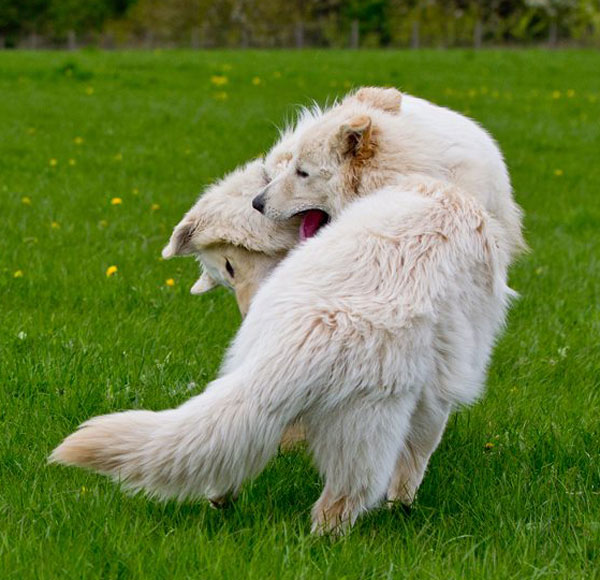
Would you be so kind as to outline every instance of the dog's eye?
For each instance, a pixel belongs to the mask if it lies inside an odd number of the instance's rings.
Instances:
[[[227,271],[232,278],[234,278],[234,270],[229,260],[227,258],[225,266]]]
[[[305,171],[304,171],[299,168],[296,169],[296,173],[299,177],[306,178],[310,175]]]
[[[271,182],[271,178],[266,169],[267,168],[263,168],[262,172],[263,174],[263,180],[265,184],[266,185],[267,185]]]

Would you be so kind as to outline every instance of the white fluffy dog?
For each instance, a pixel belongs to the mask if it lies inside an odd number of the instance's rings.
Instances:
[[[284,429],[299,416],[305,421],[308,443],[326,486],[313,511],[313,530],[320,532],[338,531],[353,523],[359,514],[375,505],[387,493],[410,500],[421,481],[429,457],[438,444],[452,406],[472,402],[480,394],[494,338],[502,323],[511,292],[504,281],[512,247],[502,226],[477,201],[452,185],[424,177],[407,179],[364,198],[343,209],[335,223],[291,252],[260,288],[228,354],[219,377],[202,393],[178,408],[159,412],[131,411],[93,418],[68,438],[52,453],[51,460],[90,468],[123,481],[128,487],[161,497],[194,498],[202,496],[217,500],[238,491],[245,480],[259,473],[276,451]]]

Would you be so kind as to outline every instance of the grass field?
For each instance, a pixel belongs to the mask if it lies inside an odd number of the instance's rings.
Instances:
[[[450,578],[600,578],[600,103],[600,52],[308,52],[0,53],[0,207],[3,215],[0,242],[0,570],[1,578]],[[202,504],[159,504],[127,495],[101,476],[45,464],[50,450],[82,421],[93,415],[129,408],[162,409],[180,404],[214,377],[225,348],[240,322],[233,297],[222,290],[197,298],[187,292],[199,273],[193,260],[160,261],[160,252],[174,226],[204,186],[239,163],[267,150],[296,104],[323,102],[362,84],[390,84],[474,116],[495,135],[506,154],[518,199],[526,211],[527,238],[532,251],[512,269],[511,284],[522,296],[511,311],[508,327],[496,350],[484,400],[454,416],[433,459],[412,515],[382,509],[362,519],[350,535],[336,542],[309,536],[309,512],[320,491],[320,481],[303,451],[278,456],[230,509],[219,513]]]

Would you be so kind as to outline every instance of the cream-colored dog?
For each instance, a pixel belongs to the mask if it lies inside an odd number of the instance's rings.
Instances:
[[[291,159],[286,168],[273,178],[253,203],[255,208],[271,219],[284,221],[296,216],[302,216],[302,237],[309,237],[341,211],[350,202],[396,181],[399,176],[421,174],[433,177],[458,185],[464,193],[472,196],[502,224],[512,255],[517,255],[525,246],[522,235],[521,210],[514,201],[508,173],[500,150],[488,133],[473,121],[457,113],[392,89],[367,87],[348,97],[339,105],[323,113],[317,110],[306,110],[293,143]]]
[[[87,467],[114,477],[129,487],[160,497],[195,498],[203,496],[220,502],[228,493],[236,494],[246,479],[258,474],[275,452],[286,427],[302,416],[313,456],[326,485],[313,511],[313,529],[318,532],[339,532],[379,501],[387,492],[412,499],[453,406],[473,401],[480,394],[494,338],[503,321],[510,292],[505,283],[511,248],[502,226],[470,196],[448,184],[419,176],[367,196],[341,211],[336,222],[299,246],[275,269],[259,289],[217,379],[201,394],[178,408],[161,412],[131,411],[94,418],[69,437],[52,453],[52,461]]]

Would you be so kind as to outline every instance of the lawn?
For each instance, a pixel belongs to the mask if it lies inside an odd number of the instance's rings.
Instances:
[[[523,51],[321,52],[154,52],[136,53],[0,53],[0,207],[3,215],[0,242],[0,565],[1,578],[515,578],[532,577],[591,578],[600,576],[600,174],[600,53]],[[309,535],[309,512],[320,491],[320,481],[304,451],[278,456],[258,479],[246,485],[237,504],[218,512],[203,504],[161,504],[128,495],[106,479],[90,473],[46,464],[48,453],[81,422],[93,415],[131,408],[163,409],[180,404],[214,377],[226,346],[241,321],[232,296],[222,289],[198,298],[188,293],[199,272],[192,259],[162,262],[159,255],[172,229],[204,186],[236,165],[267,150],[297,104],[324,103],[364,83],[392,85],[471,115],[494,134],[506,155],[518,200],[526,212],[527,237],[531,250],[511,271],[511,285],[521,294],[495,352],[483,401],[454,415],[431,465],[412,513],[381,509],[362,519],[348,536],[335,542]]]

